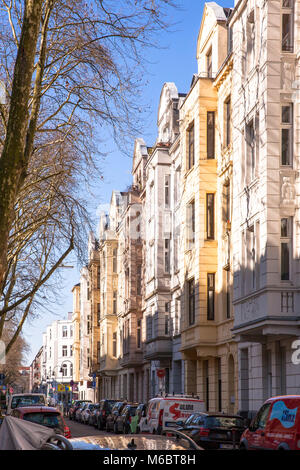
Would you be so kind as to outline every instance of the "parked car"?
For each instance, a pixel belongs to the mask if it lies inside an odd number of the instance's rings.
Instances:
[[[247,429],[244,432],[240,441],[240,449],[247,450],[300,450],[300,395],[288,395],[286,396],[280,396],[269,398],[261,407]]]
[[[91,403],[91,400],[76,400],[71,406],[68,413],[70,421],[71,420],[75,420],[75,418],[76,412],[82,403],[87,403],[85,402]]]
[[[96,413],[100,412],[99,411],[99,403],[95,403],[94,406],[94,407],[90,414],[88,422],[89,425],[95,426],[96,418]]]
[[[88,424],[90,416],[96,404],[88,403],[85,407],[81,413],[81,422],[84,424]]]
[[[120,433],[118,432],[126,434],[131,433],[131,429],[130,426],[132,418],[135,414],[138,406],[138,404],[128,404],[123,407],[122,411],[119,416],[116,417],[115,424],[115,432]]]
[[[9,398],[8,404],[6,412],[7,415],[10,415],[13,409],[17,407],[26,406],[46,406],[46,397],[44,394],[34,393],[26,393],[22,394],[12,394]]]
[[[135,450],[154,450],[158,451],[163,450],[173,451],[184,450],[202,450],[196,443],[187,436],[175,430],[169,430],[168,437],[164,436],[144,436],[136,435],[126,436],[122,435],[110,436],[105,436],[101,435],[75,438],[68,439],[61,435],[55,433],[53,429],[47,428],[38,424],[15,418],[10,416],[6,416],[0,429],[0,450],[95,450],[126,450],[130,449]]]
[[[99,404],[99,408],[96,411],[94,415],[94,426],[100,430],[106,429],[106,422],[107,416],[111,413],[112,409],[112,408],[117,402],[117,400],[112,400],[102,399]]]
[[[200,447],[207,449],[220,449],[224,448],[229,449],[238,448],[241,436],[245,429],[246,425],[244,418],[238,415],[215,413],[205,413],[196,413],[187,418],[183,426],[177,429],[192,438]]]
[[[131,419],[130,427],[131,429],[131,433],[136,434],[140,433],[141,431],[140,425],[141,426],[143,426],[143,422],[146,420],[147,412],[147,405],[142,403],[140,404],[139,404],[135,412],[135,414]],[[146,430],[147,432],[148,430],[148,425]]]
[[[88,405],[88,403],[84,402],[82,402],[78,408],[75,413],[75,420],[80,423],[82,422],[82,413],[84,410]]]
[[[162,430],[171,427],[177,427],[182,424],[192,413],[204,411],[204,402],[197,397],[185,395],[165,395],[167,396],[154,398],[149,401],[147,413],[147,422],[149,430],[152,434],[161,434]]]
[[[113,431],[116,433],[118,432],[116,427],[116,423],[115,422],[117,417],[121,414],[124,407],[128,403],[125,401],[119,401],[114,404],[109,414],[106,419],[106,431]]]
[[[57,434],[61,434],[67,438],[71,438],[71,433],[69,427],[66,425],[62,415],[56,408],[45,406],[38,407],[36,406],[27,406],[25,407],[19,407],[12,410],[11,415],[12,417],[21,419],[35,423],[49,428],[54,429]]]
[[[137,435],[123,436],[125,435],[107,436],[103,436],[103,435],[75,438],[68,440],[74,450],[133,450],[170,451],[172,455],[172,451],[203,450],[194,441],[184,434],[174,430],[168,431],[168,436],[159,436],[151,435],[145,436]]]

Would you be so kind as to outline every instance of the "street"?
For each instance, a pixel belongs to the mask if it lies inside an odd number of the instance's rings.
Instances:
[[[100,431],[92,426],[79,423],[75,421],[69,420],[68,418],[64,418],[66,424],[70,429],[72,438],[78,437],[102,435],[110,435],[113,433],[108,433],[105,431]]]

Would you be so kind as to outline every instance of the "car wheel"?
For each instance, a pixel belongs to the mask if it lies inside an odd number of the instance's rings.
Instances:
[[[118,428],[117,423],[114,423],[114,433],[117,434],[118,434]]]
[[[109,426],[107,422],[106,425],[106,432],[109,432]]]

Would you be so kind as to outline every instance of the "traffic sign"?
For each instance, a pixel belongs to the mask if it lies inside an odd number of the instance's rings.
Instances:
[[[166,373],[165,369],[157,369],[157,372],[156,373],[159,378],[164,378]]]

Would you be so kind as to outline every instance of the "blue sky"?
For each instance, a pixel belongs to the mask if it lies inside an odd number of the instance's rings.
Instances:
[[[164,48],[147,50],[147,74],[144,78],[147,83],[144,88],[142,99],[151,108],[150,117],[142,115],[144,133],[135,137],[143,137],[147,145],[151,146],[156,138],[156,130],[157,112],[161,90],[165,82],[174,82],[179,92],[184,93],[188,92],[193,74],[197,73],[196,48],[198,34],[205,2],[201,0],[181,0],[180,9],[172,11],[172,16],[170,20],[174,25],[171,32],[162,31],[157,40]],[[131,152],[126,156],[117,151],[112,141],[108,140],[103,144],[104,150],[108,154],[102,166],[103,180],[99,180],[99,184],[95,197],[90,200],[91,211],[95,218],[100,205],[109,203],[112,190],[124,190],[131,182],[131,172],[133,148],[133,141]],[[68,312],[72,312],[72,295],[71,290],[74,285],[79,282],[79,272],[76,261],[70,258],[67,264],[74,265],[74,269],[63,269],[65,281],[62,290],[64,302],[56,306],[55,314],[43,314],[34,320],[27,322],[24,329],[24,335],[31,349],[25,361],[29,366],[42,344],[42,334],[47,325],[58,319],[66,318]],[[234,0],[217,1],[220,6],[233,7]]]

